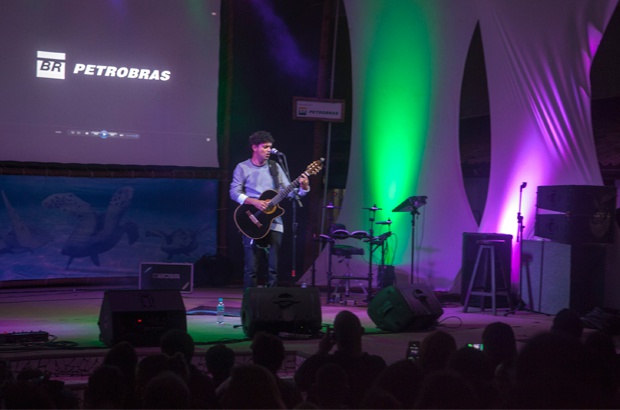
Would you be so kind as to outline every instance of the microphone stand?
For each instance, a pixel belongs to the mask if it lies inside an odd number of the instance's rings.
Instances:
[[[292,212],[293,216],[292,227],[293,242],[292,253],[292,260],[291,277],[296,278],[297,256],[296,258],[297,250],[297,235],[298,231],[297,212],[297,207],[303,207],[298,192],[299,188],[294,188],[293,192],[294,196],[291,198],[292,204]],[[278,161],[282,167],[290,183],[292,183],[286,157],[283,153],[279,152],[281,153],[277,155]]]
[[[522,197],[523,191],[527,184],[526,182],[523,182],[520,187],[519,199],[518,208],[517,218],[518,226],[517,232],[516,241],[519,245],[519,288],[518,299],[516,304],[518,307],[514,309],[525,309],[525,304],[523,300],[523,234],[525,227],[523,224],[523,217],[521,213],[522,203]],[[514,311],[512,312],[508,312],[505,316],[511,313],[515,313]],[[529,286],[529,279],[528,284]]]

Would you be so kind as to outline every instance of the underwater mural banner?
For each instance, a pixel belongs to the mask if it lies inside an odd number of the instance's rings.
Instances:
[[[217,207],[218,180],[212,179],[116,178],[104,178],[1,175],[0,180],[1,203],[0,208],[0,281],[38,280],[107,277],[138,277],[140,262],[194,263],[204,255],[212,255],[216,253]]]

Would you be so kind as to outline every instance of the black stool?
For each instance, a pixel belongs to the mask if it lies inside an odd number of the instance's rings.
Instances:
[[[505,243],[501,240],[481,240],[476,242],[479,246],[475,264],[466,295],[463,312],[467,313],[471,296],[480,296],[480,308],[483,312],[485,308],[485,297],[491,297],[493,315],[496,315],[496,300],[497,296],[506,296],[510,311],[513,307],[508,284],[503,265],[496,246]],[[500,277],[501,283],[499,287],[496,283],[496,271],[495,266],[496,256],[499,263]],[[491,275],[491,288],[489,290],[487,285],[489,274]],[[476,283],[481,283],[481,286],[475,286]],[[482,282],[476,282],[477,277]]]

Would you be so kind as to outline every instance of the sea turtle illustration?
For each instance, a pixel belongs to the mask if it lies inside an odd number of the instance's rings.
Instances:
[[[55,208],[69,213],[78,219],[78,225],[70,235],[60,253],[69,256],[66,268],[70,266],[71,262],[76,258],[89,257],[96,266],[100,266],[99,255],[115,247],[125,233],[127,236],[129,244],[133,244],[139,237],[138,226],[133,222],[127,222],[121,223],[122,217],[131,204],[134,189],[130,187],[121,187],[113,195],[108,205],[106,212],[102,214],[97,213],[90,204],[71,193],[59,193],[48,196],[43,202],[43,206],[49,208]]]
[[[176,255],[184,255],[189,256],[193,251],[197,249],[199,244],[198,239],[198,234],[207,228],[203,227],[197,230],[177,229],[169,233],[164,232],[160,230],[150,230],[146,232],[145,236],[150,237],[159,237],[161,240],[161,250],[167,254],[167,259],[171,259]]]
[[[8,214],[11,227],[7,234],[0,238],[0,253],[17,253],[30,252],[47,244],[52,238],[49,232],[39,227],[30,225],[25,222],[11,204],[4,191],[2,191],[2,197]]]

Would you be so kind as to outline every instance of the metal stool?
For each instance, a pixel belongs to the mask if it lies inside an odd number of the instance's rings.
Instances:
[[[332,274],[332,256],[342,257],[347,263],[348,267],[348,261],[355,255],[364,255],[364,250],[365,249],[347,245],[339,245],[331,243],[331,245],[327,276],[328,282],[327,303],[331,303],[333,298],[333,294],[340,290],[338,285],[335,290],[332,286],[332,280],[336,279],[340,280],[340,284],[344,286],[345,296],[350,297],[350,280],[363,280],[366,278],[361,278],[353,277],[349,272],[346,274],[337,276]],[[366,293],[365,289],[363,288],[364,292]]]
[[[496,285],[496,275],[495,262],[498,249],[495,245],[500,245],[505,241],[499,240],[481,240],[476,242],[479,246],[476,260],[465,299],[463,312],[467,313],[471,296],[480,296],[480,308],[483,312],[485,308],[485,297],[491,297],[493,315],[496,315],[496,300],[497,296],[504,296],[507,298],[509,309],[513,311],[513,305],[501,259],[498,254],[498,259],[500,272],[501,288]],[[489,274],[491,275],[491,288],[489,290],[487,285]],[[481,283],[481,286],[475,286],[476,283]],[[481,279],[481,282],[477,282],[476,279]]]

